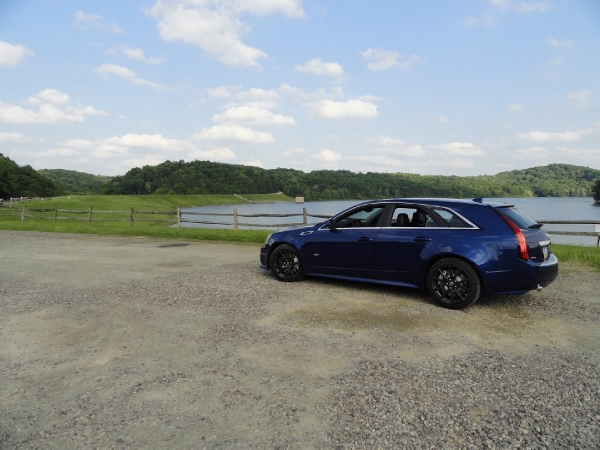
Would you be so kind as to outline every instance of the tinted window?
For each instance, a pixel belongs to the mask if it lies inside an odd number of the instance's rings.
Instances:
[[[438,226],[428,215],[425,211],[417,207],[403,205],[399,205],[394,208],[391,218],[390,224],[385,226],[398,227],[413,227]]]
[[[384,206],[378,206],[376,207],[368,206],[354,210],[341,217],[336,220],[336,226],[339,228],[362,227],[375,227],[384,209]]]
[[[464,220],[464,219],[454,212],[446,209],[438,208],[434,208],[434,210],[445,222],[448,227],[453,228],[473,228],[473,225]]]
[[[501,207],[497,208],[500,213],[511,220],[516,226],[522,229],[526,229],[538,223],[519,210],[514,207]]]

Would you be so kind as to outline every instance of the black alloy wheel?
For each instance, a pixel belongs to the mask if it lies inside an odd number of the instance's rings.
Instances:
[[[476,272],[469,264],[462,260],[455,258],[446,258],[435,263],[428,272],[426,281],[428,290],[430,294],[439,305],[451,309],[462,309],[472,304],[478,300],[481,294],[481,282]]]
[[[273,274],[281,281],[292,282],[301,280],[304,276],[300,259],[297,250],[289,244],[283,244],[275,249],[272,254],[270,260],[270,267]]]

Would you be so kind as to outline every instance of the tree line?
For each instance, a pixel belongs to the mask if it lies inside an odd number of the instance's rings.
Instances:
[[[594,196],[596,201],[600,201],[600,170],[565,164],[555,164],[505,172],[492,176],[473,176],[469,177],[422,175],[403,173],[356,173],[345,170],[319,170],[306,173],[300,170],[280,168],[267,170],[258,167],[203,161],[167,161],[155,166],[135,167],[122,176],[108,177],[61,169],[44,169],[37,172],[29,166],[19,166],[9,158],[0,154],[0,198],[28,196],[55,196],[65,194],[89,194],[130,195],[167,194],[244,194],[281,192],[292,197],[300,196],[308,200],[366,199],[400,197],[450,197],[457,198],[480,197],[581,196]]]
[[[20,166],[9,158],[0,153],[0,199],[7,199],[17,197],[49,197],[61,194],[61,188],[50,179],[38,172],[28,165],[24,166]]]
[[[572,196],[593,196],[594,182],[600,178],[600,170],[565,164],[556,164],[500,173],[493,176],[476,176],[466,177],[410,174],[406,173],[356,173],[345,170],[319,170],[306,173],[300,170],[279,168],[268,170],[256,167],[203,161],[167,161],[158,165],[132,169],[122,176],[115,177],[104,186],[103,194],[238,194],[282,192],[291,197],[301,196],[308,200],[362,199],[400,197],[448,197],[459,198],[480,196],[487,197]]]

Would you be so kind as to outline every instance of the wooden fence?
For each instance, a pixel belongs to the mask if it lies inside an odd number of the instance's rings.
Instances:
[[[47,209],[22,207],[18,214],[19,209],[3,206],[3,210],[11,210],[8,214],[0,214],[7,216],[20,216],[22,223],[27,218],[53,220],[56,224],[57,220],[86,220],[90,226],[96,221],[123,221],[128,222],[132,228],[136,221],[142,221],[165,222],[175,224],[181,229],[183,223],[193,223],[197,224],[231,226],[235,229],[242,227],[275,228],[285,228],[293,226],[308,224],[308,217],[323,219],[328,219],[330,215],[309,214],[304,207],[301,213],[279,214],[241,214],[234,208],[232,213],[182,212],[181,207],[174,211],[136,211],[133,207],[126,211],[107,211],[95,210],[91,207],[85,210]],[[595,231],[572,231],[546,230],[549,235],[582,236],[597,237],[597,244],[600,248],[600,223],[596,220],[538,220],[539,223],[553,225],[595,225]],[[240,218],[288,218],[290,217],[302,217],[302,222],[269,224],[249,223],[240,221]],[[232,217],[233,222],[223,222],[211,220],[199,220],[189,219],[188,216]],[[104,215],[119,215],[127,217],[101,217]],[[151,216],[176,216],[172,218],[160,218]],[[45,215],[31,213],[44,213]]]

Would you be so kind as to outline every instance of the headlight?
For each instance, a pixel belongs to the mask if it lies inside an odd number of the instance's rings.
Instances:
[[[270,243],[270,239],[271,241],[272,234],[269,234],[266,239],[265,244],[265,245],[269,245]]]

